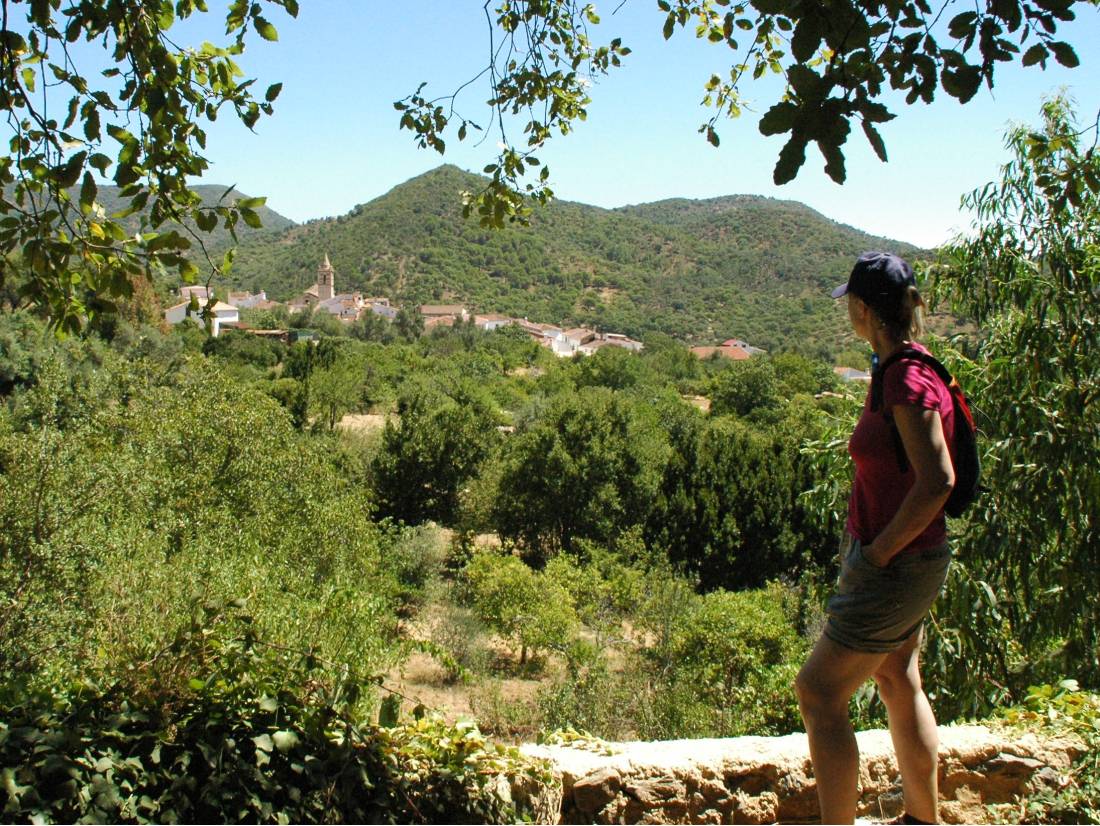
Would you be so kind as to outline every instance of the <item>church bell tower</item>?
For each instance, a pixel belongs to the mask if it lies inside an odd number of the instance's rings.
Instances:
[[[319,267],[317,273],[317,286],[318,300],[323,301],[330,299],[335,295],[335,286],[334,284],[335,274],[326,252],[323,263]]]

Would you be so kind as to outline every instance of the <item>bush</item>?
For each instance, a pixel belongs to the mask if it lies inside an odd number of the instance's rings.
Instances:
[[[225,638],[206,626],[198,636],[204,656],[186,656],[191,663],[206,659],[207,668],[194,674],[184,689],[153,697],[135,698],[116,687],[101,689],[86,684],[68,693],[6,699],[0,706],[0,765],[4,766],[0,795],[0,811],[6,821],[119,823],[124,822],[402,822],[507,823],[550,814],[534,810],[529,796],[501,792],[499,783],[529,790],[549,780],[546,770],[501,746],[493,746],[471,725],[448,726],[436,720],[419,719],[388,728],[361,724],[347,713],[347,702],[359,684],[334,685],[311,680],[309,666],[296,658],[264,648],[256,637]]]
[[[353,662],[363,670],[383,669],[395,659],[394,579],[382,564],[389,539],[364,515],[360,494],[337,474],[328,455],[294,430],[278,404],[255,390],[238,388],[208,363],[185,365],[158,385],[143,375],[144,364],[111,364],[92,373],[87,386],[52,368],[40,372],[38,386],[17,398],[15,416],[0,416],[0,572],[0,679],[58,685],[96,673],[131,673],[188,628],[202,605],[245,600],[261,633],[274,643],[311,650],[328,663]],[[169,679],[150,672],[149,680]]]
[[[438,528],[430,524],[413,527],[397,527],[392,529],[383,559],[384,565],[393,573],[398,585],[397,595],[403,611],[407,613],[423,603],[430,586],[441,577],[449,549],[443,541]]]
[[[464,570],[473,609],[478,616],[496,631],[520,648],[520,664],[526,664],[528,649],[564,648],[577,632],[578,622],[572,601],[563,587],[548,576],[538,574],[517,558],[486,553],[475,557]]]
[[[446,680],[452,683],[469,673],[484,674],[489,670],[491,656],[486,641],[489,629],[471,610],[445,602],[438,618],[432,625],[429,633],[431,642],[443,655],[440,659],[445,670]]]
[[[1024,703],[1001,711],[1000,715],[1009,725],[1027,730],[1044,729],[1056,734],[1068,735],[1081,739],[1085,747],[1083,753],[1070,770],[1067,780],[1056,789],[1045,789],[1016,805],[990,807],[994,820],[1012,823],[1100,823],[1100,695],[1079,690],[1076,680],[1064,680],[1056,685],[1030,686]]]
[[[781,586],[774,585],[765,589],[742,592],[715,591],[701,598],[692,612],[674,633],[671,644],[676,671],[673,681],[695,687],[696,697],[714,709],[716,729],[723,735],[786,733],[800,726],[800,719],[792,688],[794,677],[806,648],[785,608],[788,596]]]

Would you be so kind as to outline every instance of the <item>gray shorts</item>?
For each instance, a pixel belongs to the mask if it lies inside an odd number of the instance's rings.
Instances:
[[[846,535],[841,545],[841,566],[836,591],[826,604],[827,623],[823,633],[832,640],[850,649],[871,653],[888,653],[899,647],[920,628],[925,616],[944,585],[950,563],[951,552],[948,543],[921,551],[895,556],[886,567],[879,568],[866,560],[859,540]]]

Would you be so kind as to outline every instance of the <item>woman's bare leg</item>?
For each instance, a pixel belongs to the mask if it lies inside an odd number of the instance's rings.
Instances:
[[[858,751],[854,730],[849,717],[848,704],[852,695],[881,665],[887,655],[858,652],[844,647],[822,635],[799,673],[795,686],[803,719],[806,727],[821,811],[821,823],[853,823],[858,801]]]
[[[919,669],[919,653],[923,633],[918,629],[902,647],[888,655],[873,675],[888,713],[890,731],[902,779],[906,813],[928,823],[938,822],[938,732],[934,715],[923,689]]]

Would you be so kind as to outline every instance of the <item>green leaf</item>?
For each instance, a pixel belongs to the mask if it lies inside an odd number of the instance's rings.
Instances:
[[[196,224],[202,232],[210,232],[214,230],[217,225],[218,219],[216,214],[209,210],[197,210],[192,214]]]
[[[791,53],[797,61],[804,62],[810,59],[816,51],[821,41],[820,23],[816,15],[807,15],[802,18],[795,27],[791,42]]]
[[[193,283],[196,279],[199,273],[198,267],[193,263],[186,259],[182,259],[179,264],[178,269],[181,279],[186,283]]]
[[[390,728],[395,727],[398,723],[400,712],[401,702],[400,698],[395,695],[390,694],[383,699],[380,705],[378,716],[378,725],[383,727]]]
[[[887,154],[885,145],[881,136],[877,131],[872,124],[865,120],[861,123],[864,133],[876,154],[882,162],[887,162]]]
[[[265,695],[259,701],[258,705],[261,710],[267,712],[275,712],[278,708],[278,703],[275,698]]]
[[[758,125],[759,132],[764,135],[773,135],[780,134],[790,131],[793,127],[799,108],[794,104],[788,101],[776,104],[762,117]]]
[[[97,186],[90,171],[85,171],[82,182],[79,198],[81,210],[84,214],[89,214],[93,204],[97,195]]]
[[[56,171],[55,176],[59,184],[64,187],[73,187],[79,178],[84,165],[88,153],[83,151],[72,156]]]
[[[1033,45],[1024,54],[1021,61],[1023,66],[1030,66],[1039,63],[1045,67],[1045,62],[1049,53],[1046,47],[1042,43]]]
[[[270,103],[276,99],[282,90],[283,84],[281,83],[275,83],[269,86],[265,94],[265,100]]]
[[[240,214],[246,225],[255,229],[261,229],[263,225],[259,216],[254,210],[247,208],[239,208]]]
[[[946,92],[956,98],[962,103],[966,103],[975,95],[980,84],[980,71],[978,67],[964,64],[956,70],[944,69],[941,74],[941,84]]]
[[[274,743],[275,748],[284,753],[288,752],[297,746],[300,741],[298,734],[289,730],[281,730],[275,732],[272,738]]]
[[[265,733],[258,736],[251,738],[257,750],[263,752],[271,752],[275,747],[271,736]]]
[[[822,154],[826,160],[825,171],[833,181],[839,184],[843,184],[846,178],[845,159],[842,151],[839,146],[823,140],[817,140],[818,146]]]
[[[100,153],[93,153],[88,160],[88,164],[100,172],[105,175],[108,169],[113,162],[107,155]]]
[[[1049,43],[1050,49],[1054,54],[1057,61],[1064,66],[1068,68],[1074,68],[1078,66],[1080,61],[1074,49],[1068,43],[1061,41],[1053,41]]]
[[[773,181],[778,185],[786,184],[796,177],[799,170],[805,161],[805,151],[807,143],[807,138],[795,132],[782,149],[773,172]]]
[[[801,98],[811,98],[819,96],[823,84],[821,76],[807,66],[797,64],[788,68],[787,78],[792,87]]]
[[[970,11],[956,15],[950,22],[948,27],[951,37],[957,40],[962,40],[974,32],[978,16],[976,12]]]
[[[263,39],[274,42],[278,40],[278,34],[276,28],[264,18],[257,16],[254,21],[254,27]]]

